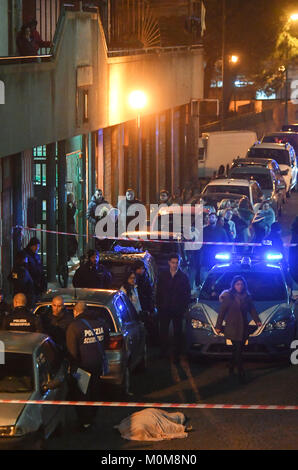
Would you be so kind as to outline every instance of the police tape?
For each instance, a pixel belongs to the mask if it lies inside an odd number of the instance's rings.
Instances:
[[[247,405],[225,404],[211,404],[189,403],[157,403],[135,402],[110,402],[100,401],[96,402],[92,401],[65,401],[43,400],[26,400],[0,399],[0,404],[13,404],[36,405],[49,406],[47,405],[64,406],[79,406],[102,407],[121,407],[144,408],[159,408],[190,409],[217,409],[240,410],[265,410],[288,411],[298,411],[298,406],[294,405]]]
[[[144,242],[161,243],[186,243],[196,245],[201,245],[224,246],[253,247],[259,247],[270,246],[270,243],[262,243],[240,242],[204,242],[192,241],[177,239],[168,240],[162,239],[145,238],[128,236],[124,237],[98,237],[95,235],[89,235],[55,231],[37,228],[18,226],[14,226],[14,227],[11,229],[15,229],[31,231],[35,231],[52,234],[59,235],[71,236],[88,238],[100,240],[107,240],[132,241]],[[286,243],[282,245],[285,247],[297,247],[298,243]],[[265,242],[268,240],[264,240]]]

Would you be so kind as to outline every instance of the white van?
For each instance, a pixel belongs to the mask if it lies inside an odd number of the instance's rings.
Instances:
[[[286,191],[288,198],[292,189],[295,188],[297,181],[297,164],[295,151],[293,147],[289,144],[271,143],[265,143],[257,144],[251,147],[247,153],[247,157],[256,159],[257,158],[272,158],[278,163],[286,184]]]
[[[244,130],[232,131],[212,132],[202,133],[202,137],[199,139],[198,162],[198,174],[199,178],[212,177],[214,172],[218,170],[220,165],[222,165],[226,168],[227,163],[230,167],[234,159],[238,157],[242,158],[246,156],[248,150],[253,144],[257,142],[257,136],[254,131]]]

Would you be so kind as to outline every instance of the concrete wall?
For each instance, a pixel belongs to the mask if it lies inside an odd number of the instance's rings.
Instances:
[[[2,65],[0,71],[0,79],[5,82],[6,104],[0,106],[0,157],[6,156],[35,146],[65,139],[135,118],[135,114],[127,105],[127,94],[132,88],[141,86],[148,91],[149,105],[145,112],[151,114],[189,102],[193,98],[201,98],[203,91],[203,59],[202,50],[138,56],[108,59],[103,32],[97,14],[67,12],[64,23],[60,26],[59,38],[54,59],[49,62]],[[83,93],[88,91],[89,115],[88,122],[83,122]]]
[[[0,56],[7,56],[8,54],[8,0],[1,0],[0,13]]]

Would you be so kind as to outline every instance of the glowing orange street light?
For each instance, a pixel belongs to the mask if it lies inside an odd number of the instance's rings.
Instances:
[[[235,64],[238,63],[239,59],[239,56],[235,55],[232,55],[230,58],[231,63]]]
[[[147,104],[147,96],[143,91],[139,90],[134,90],[136,91],[131,92],[129,96],[129,103],[132,109],[139,110],[143,109]]]
[[[291,21],[297,21],[298,19],[298,13],[295,13],[291,15],[290,18]]]

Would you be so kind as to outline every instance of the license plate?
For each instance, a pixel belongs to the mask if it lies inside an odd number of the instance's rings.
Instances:
[[[226,345],[232,346],[232,341],[230,339],[226,339]],[[246,340],[245,345],[246,347],[248,344],[248,340]]]

